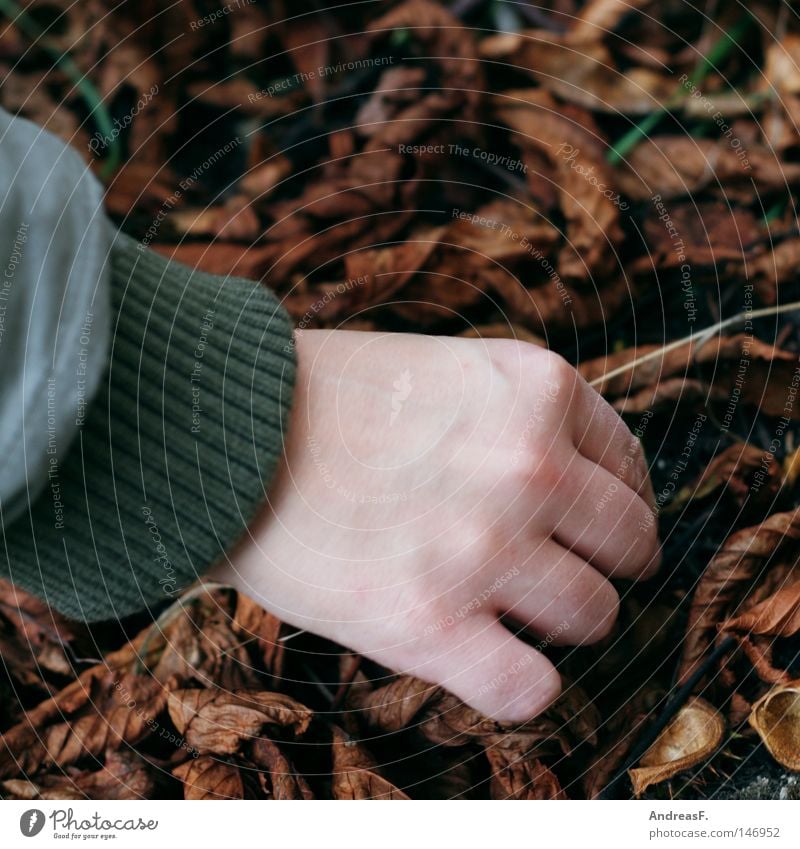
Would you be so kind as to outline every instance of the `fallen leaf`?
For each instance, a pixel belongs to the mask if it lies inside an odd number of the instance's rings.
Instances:
[[[748,501],[771,504],[780,486],[780,470],[772,455],[756,446],[746,443],[735,443],[716,456],[706,467],[697,480],[678,491],[663,512],[673,513],[684,508],[687,504],[701,500],[722,489],[724,496],[729,497],[741,510]]]
[[[772,660],[774,638],[785,638],[795,636],[800,630],[800,580],[787,586],[782,586],[767,598],[736,616],[725,620],[719,625],[720,634],[731,634],[738,638],[739,644],[754,666],[756,672],[762,680],[771,683],[788,683],[792,676],[786,671],[775,667]],[[757,639],[770,636],[770,640]]]
[[[129,751],[112,751],[107,754],[104,765],[97,769],[43,775],[34,779],[12,779],[2,782],[3,797],[7,799],[52,801],[89,799],[104,800],[139,800],[151,797],[155,789],[155,783],[150,765],[135,752]]]
[[[292,765],[288,759],[281,751],[277,744],[265,737],[258,737],[249,748],[249,756],[254,765],[259,769],[258,777],[262,788],[269,798],[277,800],[314,799],[313,794],[305,779]]]
[[[201,753],[235,754],[242,743],[254,739],[265,727],[286,728],[299,737],[307,730],[313,712],[293,699],[280,693],[256,691],[192,690],[171,691],[168,696],[169,714],[179,733],[185,736],[187,742]]]
[[[380,774],[373,760],[360,745],[340,729],[333,726],[333,740],[332,792],[335,799],[379,799],[404,800],[410,798]]]
[[[800,535],[800,509],[791,512],[775,514],[759,525],[736,532],[728,538],[703,572],[692,599],[678,676],[679,682],[685,682],[698,667],[717,636],[718,625],[736,612],[746,599],[751,598],[760,584],[765,585],[765,576],[771,572],[785,580],[786,570],[778,567],[783,559],[793,558]]]
[[[545,158],[550,168],[545,177],[532,161],[526,174],[529,184],[546,179],[554,181],[557,186],[560,206],[567,223],[567,239],[556,264],[560,278],[582,281],[613,273],[617,265],[612,245],[620,239],[619,206],[606,190],[614,184],[597,138],[582,126],[561,114],[554,103],[542,97],[539,90],[512,90],[493,97],[495,112],[500,120],[514,132],[513,140],[524,152],[530,149]]]
[[[780,764],[794,771],[800,771],[800,682],[793,681],[786,684],[773,688],[754,704],[748,722],[758,733],[769,752]]]
[[[518,800],[551,800],[568,798],[553,772],[537,758],[528,756],[520,756],[514,752],[497,747],[484,750],[492,771],[490,783],[490,794],[492,799],[499,800],[513,799]]]
[[[670,76],[647,68],[635,67],[623,73],[616,65],[610,51],[594,31],[591,40],[584,37],[592,31],[588,23],[573,36],[570,32],[560,35],[548,31],[528,30],[517,33],[505,33],[481,40],[481,56],[493,62],[508,62],[531,73],[544,89],[566,101],[594,111],[643,115],[654,111],[674,96],[677,82]]]
[[[680,402],[690,403],[702,399],[721,403],[732,398],[754,406],[767,415],[779,416],[785,415],[794,420],[800,419],[800,404],[793,403],[793,379],[799,362],[797,354],[777,348],[747,334],[738,334],[730,337],[714,337],[702,344],[695,341],[689,341],[637,365],[624,369],[614,377],[603,379],[606,374],[632,363],[641,357],[661,351],[660,346],[648,345],[628,349],[579,364],[578,371],[590,382],[622,413],[639,413],[649,409],[662,409]]]
[[[642,757],[639,766],[628,770],[635,796],[641,796],[648,787],[668,779],[707,760],[720,747],[725,731],[725,722],[720,713],[706,701],[698,697],[692,697],[680,710]]]
[[[185,800],[204,801],[219,799],[244,799],[244,786],[239,768],[224,760],[207,755],[202,755],[186,762],[173,770],[173,774],[183,782]]]

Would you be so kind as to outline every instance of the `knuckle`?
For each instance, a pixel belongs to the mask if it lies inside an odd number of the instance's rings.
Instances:
[[[535,487],[543,493],[548,493],[557,487],[562,475],[563,471],[550,453],[540,447],[534,447],[526,452],[524,459],[520,465],[520,471],[524,484]]]
[[[642,502],[641,507],[641,511],[636,529],[636,540],[637,546],[641,546],[642,552],[648,555],[652,555],[658,547],[659,543],[659,537],[657,516],[654,512],[646,503]]]
[[[589,638],[588,642],[595,642],[605,639],[612,631],[618,618],[620,606],[620,599],[617,591],[609,581],[604,580],[597,593],[598,598],[596,608],[597,620]]]
[[[562,389],[568,392],[577,379],[577,373],[570,363],[563,356],[551,351],[547,351],[543,353],[542,367],[546,378]]]

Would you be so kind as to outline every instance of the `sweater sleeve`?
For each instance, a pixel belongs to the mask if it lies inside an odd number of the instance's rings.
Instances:
[[[261,505],[281,454],[294,380],[295,364],[291,322],[279,301],[268,289],[250,281],[206,274],[160,256],[106,224],[108,240],[109,345],[95,398],[74,421],[75,434],[68,447],[58,439],[48,461],[44,489],[10,522],[4,514],[0,572],[70,617],[91,621],[122,617],[140,610],[157,608],[176,595],[231,549]],[[43,389],[37,394],[36,417],[27,419],[26,427],[46,428],[47,398]]]

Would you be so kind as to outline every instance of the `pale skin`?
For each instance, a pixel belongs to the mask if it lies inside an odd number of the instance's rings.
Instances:
[[[266,503],[228,562],[218,564],[209,575],[255,598],[284,621],[333,640],[390,668],[443,686],[486,715],[502,721],[523,722],[543,711],[562,691],[559,673],[535,644],[587,644],[606,637],[616,620],[619,598],[609,578],[643,579],[652,575],[660,563],[653,496],[642,447],[619,416],[561,357],[533,345],[509,340],[483,340],[322,330],[297,333],[298,373],[283,458]]]

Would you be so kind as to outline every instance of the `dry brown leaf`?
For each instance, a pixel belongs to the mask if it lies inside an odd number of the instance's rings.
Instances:
[[[771,755],[783,766],[794,771],[800,771],[800,682],[792,681],[784,685],[773,688],[754,704],[748,722],[757,732]]]
[[[623,706],[615,711],[603,724],[600,730],[602,743],[584,771],[582,782],[586,798],[591,799],[597,798],[621,768],[632,747],[636,742],[643,728],[652,718],[654,710],[663,694],[659,689],[645,686],[633,693]]]
[[[777,302],[781,287],[796,280],[798,268],[800,264],[800,238],[789,238],[777,244],[774,248],[754,260],[751,271],[754,286],[760,300],[767,305],[773,305]]]
[[[741,647],[753,665],[757,674],[762,680],[772,684],[787,683],[792,679],[789,672],[775,667],[772,659],[773,638],[795,636],[800,629],[800,581],[781,587],[767,598],[734,617],[727,619],[719,626],[721,634],[732,634],[737,638]],[[768,636],[772,639],[760,639]]]
[[[640,760],[640,765],[629,770],[634,793],[638,797],[651,785],[668,779],[707,760],[720,747],[725,731],[725,723],[721,714],[706,701],[698,697],[692,697],[681,709]]]
[[[202,755],[186,762],[173,770],[173,774],[183,782],[184,796],[185,800],[204,801],[218,799],[244,799],[244,786],[239,768],[235,765],[221,759],[206,755]]]
[[[262,232],[260,222],[249,197],[238,195],[227,200],[223,205],[200,208],[194,207],[185,207],[172,213],[170,221],[174,231],[180,235],[203,236],[251,243]]]
[[[75,638],[76,627],[50,608],[46,603],[15,586],[5,579],[0,578],[0,654],[7,669],[18,682],[26,686],[42,687],[44,673],[51,672],[63,675],[72,675],[74,670],[63,648]]]
[[[575,42],[585,42],[603,39],[616,28],[623,18],[635,11],[645,7],[650,4],[651,0],[588,0],[575,17],[568,31],[570,39]]]
[[[738,334],[730,337],[715,337],[702,344],[695,341],[688,342],[606,380],[599,380],[606,374],[652,352],[660,351],[659,346],[649,345],[629,349],[580,364],[578,369],[587,381],[599,381],[598,389],[620,413],[634,413],[682,402],[695,402],[699,397],[719,402],[731,397],[735,387],[738,400],[755,406],[766,415],[786,415],[794,420],[800,419],[800,404],[792,404],[792,380],[799,361],[797,354],[777,348],[747,334]]]
[[[670,76],[644,67],[634,67],[624,73],[618,69],[610,51],[586,22],[588,26],[579,28],[574,37],[570,32],[560,35],[544,30],[528,30],[518,33],[506,33],[484,39],[480,44],[481,55],[491,61],[509,62],[530,72],[544,89],[566,101],[594,111],[633,114],[648,114],[673,97],[677,82]]]
[[[70,800],[74,799],[135,800],[150,798],[155,788],[152,769],[145,760],[131,750],[109,752],[102,767],[95,771],[64,771],[50,775],[46,774],[35,779],[12,779],[2,783],[4,798],[26,800]]]
[[[231,690],[255,688],[261,682],[251,663],[245,641],[240,633],[234,630],[235,623],[230,612],[231,602],[224,592],[215,591],[195,597],[188,609],[181,608],[178,617],[158,630],[152,642],[162,647],[160,657],[152,669],[153,676],[162,683],[172,682],[172,687],[185,687],[193,682],[205,687],[212,681],[219,687]]]
[[[424,109],[432,118],[458,109],[461,120],[468,122],[477,118],[477,110],[486,87],[482,66],[478,58],[475,41],[467,35],[460,21],[445,7],[429,0],[406,0],[371,22],[368,31],[377,38],[386,37],[386,33],[396,29],[410,29],[414,39],[421,43],[427,55],[435,59],[441,74],[439,86],[435,91],[425,93],[417,100],[434,106]],[[396,124],[400,127],[412,117],[413,108],[397,116]],[[384,132],[379,137],[385,142],[390,138]],[[420,128],[415,128],[414,135],[418,134]]]
[[[168,702],[169,713],[179,733],[185,736],[187,742],[201,753],[235,754],[242,743],[254,739],[265,727],[286,728],[299,737],[305,732],[312,718],[312,711],[286,695],[271,692],[251,691],[228,692],[215,690],[177,690],[169,693]]]
[[[659,270],[680,269],[688,265],[692,271],[692,279],[699,280],[704,269],[708,268],[706,275],[713,280],[715,267],[723,263],[727,269],[745,269],[745,262],[755,257],[762,248],[763,234],[754,213],[747,208],[731,205],[729,201],[717,202],[700,202],[693,200],[670,204],[668,208],[661,202],[651,204],[644,222],[644,228],[649,248],[648,254],[638,263],[644,270],[651,271],[654,264]],[[663,219],[666,210],[668,225]]]
[[[447,692],[441,691],[437,699],[427,704],[421,717],[419,729],[426,739],[438,745],[458,746],[476,742],[488,748],[502,748],[518,755],[531,755],[536,757],[559,752],[568,756],[579,743],[594,747],[597,740],[596,734],[600,721],[599,712],[582,688],[573,684],[567,684],[560,698],[541,714],[528,722],[517,725],[502,724],[486,717],[463,703]]]
[[[243,641],[256,640],[265,666],[275,680],[281,677],[285,652],[285,642],[280,640],[284,627],[283,623],[251,598],[241,593],[237,593],[236,607],[231,626],[233,632]]]
[[[723,488],[725,496],[729,496],[740,509],[750,500],[759,503],[771,504],[780,486],[781,471],[773,455],[749,443],[735,443],[713,458],[696,481],[678,491],[664,512],[675,512],[683,508],[689,503],[703,499]]]
[[[163,213],[167,204],[180,205],[180,199],[174,196],[176,179],[168,167],[137,160],[130,160],[118,169],[107,187],[104,202],[107,212],[126,218],[135,212],[142,213],[142,226],[140,235],[144,237],[151,226],[159,230],[155,223],[159,212]]]
[[[335,799],[380,799],[403,800],[409,798],[406,794],[380,775],[373,760],[358,742],[352,739],[335,725],[332,729],[333,736],[332,793]]]
[[[519,755],[515,752],[497,747],[484,750],[492,771],[490,783],[490,795],[493,800],[551,800],[568,798],[555,775],[548,767],[535,757]]]
[[[348,694],[348,707],[359,711],[370,726],[378,727],[386,731],[396,731],[411,726],[420,712],[428,703],[437,699],[441,692],[438,687],[411,676],[401,676],[387,685],[371,691],[358,687],[351,688]]]
[[[795,635],[800,629],[800,581],[787,587],[783,587],[763,601],[737,616],[726,620],[720,626],[720,630],[724,632],[737,631],[779,637],[787,637]]]
[[[758,145],[748,145],[746,165],[727,141],[696,138],[683,135],[645,137],[626,157],[625,162],[615,174],[619,190],[625,195],[636,201],[649,201],[656,195],[665,200],[696,195],[705,188],[723,185],[726,196],[729,200],[732,193],[741,193],[749,198],[752,194],[754,181],[759,194],[776,191],[800,179],[800,167],[795,163],[782,162],[771,149]]]
[[[565,309],[564,301],[571,293],[564,288],[563,297],[545,269],[553,267],[546,258],[553,253],[558,240],[557,230],[527,206],[503,199],[491,202],[472,212],[457,210],[458,214],[445,227],[419,234],[420,248],[429,245],[428,254],[415,262],[406,256],[408,249],[401,245],[392,249],[396,256],[394,267],[404,271],[389,276],[389,284],[394,281],[392,292],[403,286],[393,311],[418,324],[451,318],[476,305],[487,291],[500,296],[503,312],[537,327],[571,322],[571,312]],[[369,273],[367,267],[347,265],[350,278],[361,267],[363,275]]]
[[[346,800],[408,800],[408,796],[388,781],[372,771],[348,767],[343,767],[335,773],[332,791],[335,799]]]
[[[759,586],[770,586],[765,577],[772,573],[785,581],[786,570],[779,567],[783,559],[793,557],[800,535],[800,509],[790,512],[773,515],[759,525],[736,532],[728,538],[706,568],[700,579],[692,600],[678,677],[680,682],[685,682],[699,666],[716,636],[719,623],[736,612],[746,599],[752,598]]]
[[[9,776],[16,773],[31,774],[40,768],[55,765],[62,767],[73,763],[86,756],[98,756],[107,750],[113,750],[125,744],[135,744],[151,734],[158,725],[156,719],[166,704],[166,693],[163,686],[152,678],[97,669],[93,675],[80,678],[56,696],[26,714],[25,718],[0,738],[0,776]],[[62,720],[48,725],[48,720],[56,717]]]
[[[249,748],[249,755],[251,760],[259,770],[258,776],[261,787],[267,797],[275,800],[314,799],[313,793],[303,777],[283,754],[277,744],[265,737],[258,737]]]
[[[599,185],[613,186],[613,179],[603,157],[604,151],[597,138],[577,122],[566,117],[537,90],[513,90],[493,97],[494,109],[499,119],[514,132],[513,140],[523,151],[532,150],[536,155],[544,157],[550,167],[545,177],[535,160],[528,163],[527,180],[532,184],[548,179],[558,186],[560,208],[567,221],[567,240],[555,265],[564,280],[584,281],[613,273],[616,265],[613,247],[622,237],[619,221],[619,206],[584,175],[587,171]]]

